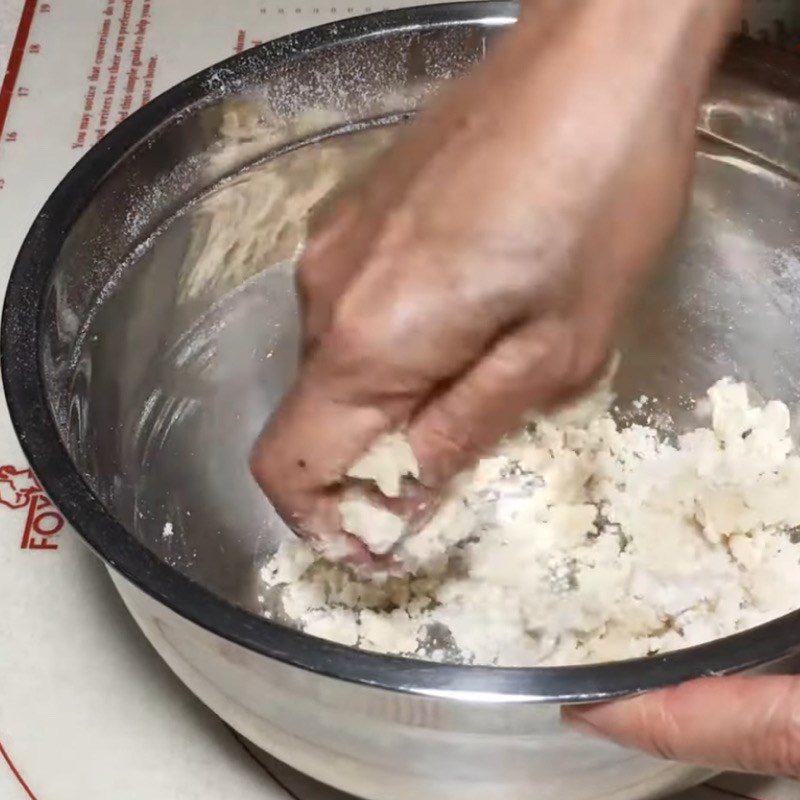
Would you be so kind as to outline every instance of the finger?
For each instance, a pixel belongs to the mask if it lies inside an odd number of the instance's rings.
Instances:
[[[347,398],[338,396],[330,381],[322,377],[321,370],[312,365],[304,369],[295,385],[257,440],[251,455],[251,471],[259,484],[288,524],[301,535],[312,538],[319,538],[339,531],[338,494],[336,490],[349,466],[363,453],[375,438],[390,427],[391,421],[379,407],[361,402],[357,396]]]
[[[795,676],[739,677],[701,679],[675,688],[647,694],[628,700],[586,707],[574,706],[563,708],[564,721],[582,730],[661,757],[721,769],[800,777],[800,678]]]
[[[336,315],[312,352],[306,354],[297,382],[255,445],[251,461],[253,474],[288,524],[304,536],[317,538],[340,531],[337,498],[345,473],[381,433],[404,426],[415,408],[439,385],[463,373],[494,339],[497,326],[506,323],[502,316],[487,312],[484,294],[467,297],[454,314],[452,262],[444,248],[428,246],[402,249],[406,269],[398,269],[397,244],[372,257],[371,267],[354,277],[336,304]],[[405,217],[395,222],[401,229],[392,240],[407,241],[407,227],[417,221]],[[516,298],[517,304],[501,303],[503,312],[518,315],[525,298]]]
[[[313,354],[304,361],[297,380],[258,439],[251,454],[251,469],[255,478],[286,522],[300,535],[320,542],[330,535],[342,539],[339,504],[347,470],[358,460],[380,434],[398,428],[408,419],[420,396],[430,390],[433,379],[417,379],[403,372],[397,362],[398,349],[372,330],[379,329],[378,320],[366,316],[359,321],[329,331]],[[419,498],[402,497],[403,509],[414,511],[421,502]],[[404,513],[403,517],[414,518],[414,513]]]
[[[547,410],[572,396],[588,385],[605,364],[605,352],[598,349],[578,346],[571,326],[561,319],[553,318],[532,323],[505,336],[472,368],[417,413],[409,428],[409,440],[420,464],[422,482],[430,486],[440,486],[510,431],[520,426],[531,409]]]
[[[259,484],[283,518],[296,533],[314,544],[316,550],[330,561],[349,564],[359,572],[373,573],[378,570],[397,575],[402,572],[391,554],[384,556],[371,552],[365,542],[343,529],[340,508],[345,472],[381,432],[389,428],[390,422],[376,407],[334,402],[318,394],[316,381],[310,388],[303,380],[290,396],[256,442],[251,455],[251,471]],[[426,510],[424,494],[407,485],[399,498],[385,498],[372,486],[358,486],[357,494],[407,521],[407,525],[416,526]]]

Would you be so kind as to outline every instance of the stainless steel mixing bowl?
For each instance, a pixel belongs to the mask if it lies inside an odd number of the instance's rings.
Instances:
[[[11,415],[26,453],[46,489],[80,534],[108,565],[117,587],[147,637],[186,685],[247,739],[315,778],[374,800],[425,798],[577,800],[651,798],[702,778],[700,771],[651,759],[563,729],[558,704],[624,696],[706,674],[784,668],[800,643],[800,613],[736,636],[651,659],[574,668],[508,669],[440,665],[363,653],[313,638],[262,618],[258,569],[285,531],[247,473],[247,453],[254,436],[291,379],[296,358],[297,319],[290,261],[303,238],[303,216],[364,165],[441,80],[468,69],[516,15],[511,3],[471,3],[389,13],[304,32],[239,55],[178,85],[119,126],[81,161],[52,195],[27,236],[10,279],[3,320],[2,370]],[[660,400],[687,424],[684,401],[727,373],[748,381],[766,396],[800,399],[799,294],[800,71],[795,58],[744,42],[734,47],[704,111],[692,211],[670,260],[643,300],[628,336],[618,388],[622,404],[643,392]]]

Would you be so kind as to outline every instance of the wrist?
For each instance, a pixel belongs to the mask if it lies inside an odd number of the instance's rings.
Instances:
[[[743,0],[624,0],[522,0],[521,16],[514,38],[521,68],[530,56],[532,65],[538,60],[533,56],[542,49],[561,49],[570,53],[573,61],[594,61],[612,77],[613,70],[628,71],[631,82],[636,83],[633,72],[658,73],[666,79],[670,73],[684,85],[690,88],[691,99],[698,102],[709,76],[727,41],[738,27],[744,4]]]
[[[744,0],[658,0],[638,0],[634,5],[628,0],[520,0],[520,27],[539,30],[553,24],[575,25],[596,16],[608,19],[615,18],[624,22],[629,30],[644,26],[681,25],[703,29],[709,36],[723,40],[739,26],[744,8]]]

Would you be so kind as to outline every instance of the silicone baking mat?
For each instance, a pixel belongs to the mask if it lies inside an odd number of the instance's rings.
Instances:
[[[225,728],[178,683],[145,643],[114,592],[101,565],[85,549],[28,471],[0,396],[0,755],[0,800],[106,800],[214,800],[236,796],[237,800],[276,800],[294,796],[308,800],[341,797],[277,765],[273,770],[281,781],[275,783]],[[208,64],[270,38],[340,17],[419,2],[326,2],[259,0],[49,0],[0,0],[0,34],[16,31],[0,98],[0,286],[4,287],[17,250],[38,208],[68,168],[118,122],[160,91]],[[794,800],[800,795],[798,784],[733,776],[683,795],[681,800],[716,800],[727,797]],[[752,34],[794,46],[798,0],[755,0],[747,25]]]

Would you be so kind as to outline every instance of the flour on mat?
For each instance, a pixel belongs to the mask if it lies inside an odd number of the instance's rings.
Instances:
[[[744,385],[724,379],[711,388],[701,405],[711,424],[668,441],[653,427],[637,424],[619,426],[607,411],[611,396],[595,397],[570,412],[532,421],[454,483],[443,507],[420,534],[394,530],[377,545],[404,562],[415,573],[377,583],[357,578],[345,567],[324,561],[299,540],[285,542],[262,570],[262,581],[281,609],[277,617],[312,634],[365,649],[432,659],[507,666],[558,665],[614,660],[664,652],[731,634],[792,611],[797,604],[788,588],[800,581],[800,549],[794,529],[800,525],[800,458],[792,448],[788,408],[781,402],[753,405]],[[396,476],[382,472],[381,483],[394,492],[396,478],[417,473],[407,458]]]

